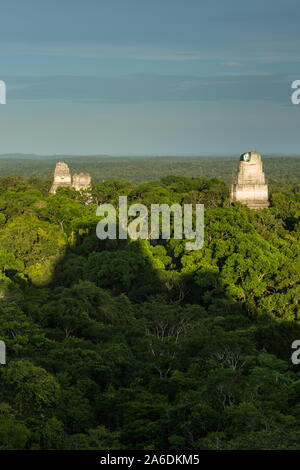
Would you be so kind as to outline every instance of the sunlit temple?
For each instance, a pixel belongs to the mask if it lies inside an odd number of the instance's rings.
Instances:
[[[268,186],[265,181],[265,176],[263,171],[261,155],[256,152],[251,151],[242,154],[240,158],[235,184],[231,185],[231,201],[239,201],[252,209],[261,209],[269,207],[268,194]]]

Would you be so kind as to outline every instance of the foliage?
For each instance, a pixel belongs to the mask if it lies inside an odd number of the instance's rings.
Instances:
[[[0,449],[299,449],[299,407],[300,381],[299,370],[290,360],[292,342],[300,337],[298,302],[299,296],[299,186],[284,185],[285,178],[271,191],[271,208],[258,212],[252,211],[238,203],[230,206],[227,184],[213,175],[213,179],[174,176],[178,169],[173,161],[174,171],[160,181],[132,183],[121,181],[106,181],[92,186],[92,203],[84,205],[84,196],[68,188],[59,190],[55,196],[48,195],[48,181],[41,178],[25,179],[16,175],[0,179],[0,337],[7,345],[7,366],[0,366]],[[185,251],[185,240],[99,240],[95,234],[97,203],[109,202],[117,207],[119,195],[127,195],[129,203],[205,203],[205,243],[200,251]]]

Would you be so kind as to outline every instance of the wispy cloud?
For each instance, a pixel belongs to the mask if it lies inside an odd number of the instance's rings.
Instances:
[[[11,42],[9,43],[1,43],[0,48],[0,53],[4,53],[24,55],[33,55],[81,57],[88,57],[125,59],[150,60],[182,61],[191,60],[211,59],[210,51],[194,46],[182,46],[178,45],[174,46],[162,45],[132,45],[110,44],[86,43],[67,42],[59,43],[51,42],[53,43],[15,43]]]
[[[41,100],[82,101],[112,103],[131,103],[169,101],[202,101],[247,100],[270,100],[278,102],[289,102],[290,84],[288,77],[281,75],[227,75],[206,77],[150,74],[133,74],[115,77],[87,77],[67,76],[41,77],[37,78],[31,77],[6,77],[8,100]]]
[[[227,67],[240,67],[242,66],[241,62],[229,61],[228,62],[224,62],[221,64]]]

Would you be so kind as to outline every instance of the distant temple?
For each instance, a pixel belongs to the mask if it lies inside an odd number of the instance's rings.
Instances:
[[[50,194],[56,194],[57,188],[60,187],[73,187],[78,191],[82,189],[88,189],[91,183],[91,175],[82,173],[78,174],[74,174],[73,179],[73,185],[72,180],[69,168],[67,164],[63,162],[58,162],[55,169],[54,174],[54,180],[50,190]]]
[[[239,201],[252,209],[261,209],[269,207],[268,194],[268,186],[265,182],[265,176],[263,171],[261,155],[255,152],[247,152],[242,154],[240,158],[235,184],[231,185],[231,201]]]
[[[63,162],[58,162],[56,166],[54,174],[54,180],[51,188],[50,191],[51,194],[55,194],[58,187],[71,187],[72,185],[71,179],[71,175],[67,164]]]
[[[86,189],[90,186],[91,182],[91,176],[88,174],[81,173],[79,174],[74,174],[73,177],[73,187],[78,191],[82,189]]]

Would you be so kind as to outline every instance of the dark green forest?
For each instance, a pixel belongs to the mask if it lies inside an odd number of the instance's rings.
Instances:
[[[7,345],[7,364],[0,366],[0,449],[145,449],[195,450],[214,449],[300,449],[300,368],[291,362],[291,343],[300,337],[299,310],[299,274],[300,190],[295,161],[265,158],[264,166],[271,185],[269,210],[253,211],[238,203],[230,204],[228,182],[231,178],[230,162],[212,163],[202,162],[203,172],[198,171],[199,162],[181,163],[166,160],[166,166],[153,165],[151,172],[130,162],[124,173],[120,162],[112,161],[110,171],[120,171],[114,179],[107,180],[108,167],[98,166],[97,175],[89,164],[82,168],[92,174],[92,203],[85,205],[89,194],[61,187],[55,196],[49,196],[51,174],[35,177],[36,168],[29,173],[30,160],[14,170],[24,176],[12,175],[0,178],[0,337]],[[157,204],[188,203],[205,205],[205,246],[199,251],[185,251],[185,240],[99,240],[96,236],[96,204],[108,202],[117,207],[119,195],[127,195],[129,203]],[[145,173],[155,181],[139,182]],[[50,165],[47,160],[38,165]]]
[[[209,156],[181,157],[177,156],[153,157],[122,157],[100,156],[68,156],[64,155],[48,156],[20,155],[0,155],[0,175],[4,177],[13,174],[18,174],[24,177],[39,177],[48,178],[50,185],[56,163],[60,160],[67,163],[72,174],[78,172],[90,173],[94,183],[101,183],[107,180],[119,180],[131,181],[135,183],[157,180],[170,175],[192,177],[196,176],[221,179],[229,184],[233,182],[235,176],[238,156],[217,157]],[[267,177],[268,183],[272,185],[296,185],[299,181],[299,156],[280,156],[264,155],[263,160],[264,169]]]

